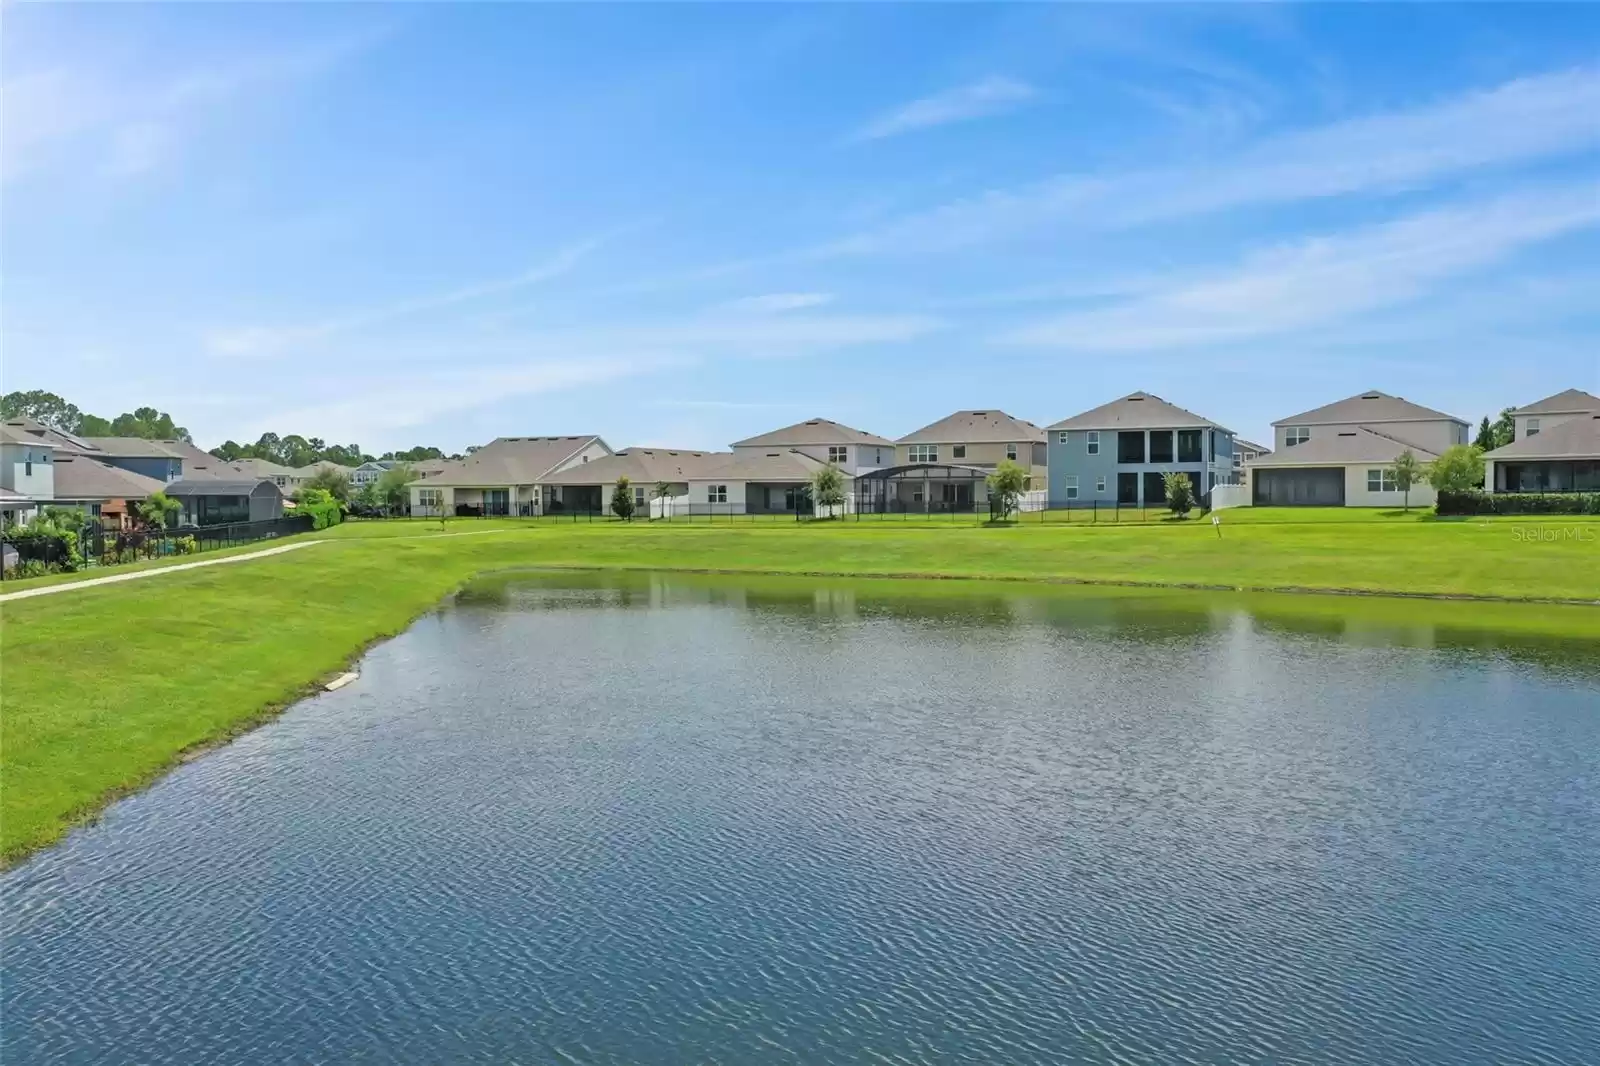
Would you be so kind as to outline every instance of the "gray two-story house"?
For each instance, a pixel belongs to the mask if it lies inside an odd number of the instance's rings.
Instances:
[[[1217,483],[1235,483],[1233,431],[1147,392],[1136,392],[1047,427],[1049,502],[1055,508],[1090,504],[1156,507],[1167,500],[1162,475],[1170,470],[1187,473],[1198,497],[1204,498]]]

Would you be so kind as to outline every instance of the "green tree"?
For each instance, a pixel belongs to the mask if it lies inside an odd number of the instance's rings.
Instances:
[[[1484,464],[1481,450],[1473,445],[1456,445],[1448,449],[1428,467],[1427,480],[1438,493],[1465,493],[1482,490],[1484,482]]]
[[[625,476],[620,476],[617,480],[611,500],[611,510],[619,519],[631,520],[635,511],[635,502],[630,480]]]
[[[1028,471],[1014,461],[1007,459],[1000,462],[986,480],[991,502],[991,511],[998,502],[999,519],[1008,520],[1017,513],[1022,495],[1026,492],[1029,480]]]
[[[654,487],[652,494],[653,500],[662,501],[662,517],[670,517],[670,504],[666,502],[671,500],[674,495],[672,483],[664,481],[658,481]]]
[[[151,407],[146,406],[135,409],[132,413],[121,414],[110,423],[110,436],[152,439],[175,439],[193,443],[189,433],[185,428],[176,425],[170,415]]]
[[[0,394],[0,417],[7,419],[30,418],[42,424],[61,431],[74,434],[81,432],[83,414],[77,406],[68,402],[58,395],[40,390]]]
[[[1397,488],[1403,492],[1403,510],[1409,511],[1409,493],[1413,486],[1423,480],[1424,472],[1422,465],[1410,449],[1406,449],[1396,458],[1391,468]]]
[[[352,483],[348,474],[331,466],[323,466],[302,484],[302,492],[306,489],[319,489],[327,492],[329,496],[344,504],[350,501],[352,492]]]
[[[836,465],[830,463],[813,472],[810,483],[811,495],[815,508],[827,508],[828,517],[839,517],[846,500],[843,474]]]
[[[1493,448],[1502,447],[1513,442],[1515,438],[1515,420],[1512,414],[1512,408],[1504,408],[1493,425],[1494,434],[1493,441]]]
[[[1485,415],[1482,419],[1473,443],[1477,447],[1484,451],[1492,450],[1498,446],[1495,442],[1495,429],[1489,418]]]
[[[180,502],[166,495],[164,491],[157,490],[136,505],[135,510],[141,523],[149,529],[165,529],[181,510]]]
[[[1194,484],[1188,472],[1180,471],[1167,471],[1162,474],[1163,486],[1169,511],[1180,517],[1186,517],[1195,504]]]
[[[368,483],[375,486],[382,505],[392,510],[404,508],[409,498],[409,484],[417,478],[409,464],[401,463],[383,472],[376,482]]]

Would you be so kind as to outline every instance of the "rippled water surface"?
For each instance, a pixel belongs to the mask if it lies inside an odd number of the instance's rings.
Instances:
[[[4,878],[3,1062],[19,1063],[1432,1063],[1600,1063],[1600,673],[1590,649],[1402,620],[1388,623],[1363,604],[1290,614],[1239,601],[1176,596],[647,577],[513,579],[472,591],[366,658],[358,684],[299,704],[279,720],[191,764]]]

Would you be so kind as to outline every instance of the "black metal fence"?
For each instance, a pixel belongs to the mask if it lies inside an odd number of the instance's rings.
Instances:
[[[140,560],[199,553],[227,548],[312,531],[314,520],[311,515],[297,515],[262,521],[209,526],[173,528],[159,531],[139,530],[102,530],[97,526],[89,526],[80,537],[80,550],[90,565],[113,565]]]

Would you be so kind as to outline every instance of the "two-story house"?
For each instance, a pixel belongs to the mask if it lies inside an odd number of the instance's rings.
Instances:
[[[1600,397],[1574,387],[1512,411],[1515,429],[1513,442],[1485,454],[1485,488],[1492,492],[1600,492]]]
[[[1425,506],[1434,503],[1434,491],[1425,482],[1412,487],[1408,496],[1396,486],[1392,466],[1401,453],[1409,451],[1424,465],[1452,446],[1467,443],[1469,428],[1464,420],[1376,390],[1372,390],[1274,422],[1275,450],[1248,463],[1254,505],[1368,506],[1399,507],[1404,501]]]
[[[1198,497],[1204,498],[1216,484],[1235,482],[1233,431],[1147,392],[1136,392],[1047,427],[1049,496],[1051,507],[1071,507],[1089,503],[1149,507],[1165,505],[1164,474],[1170,471],[1187,473]]]
[[[814,418],[732,443],[731,448],[736,456],[756,457],[791,449],[818,461],[836,466],[848,480],[865,472],[893,465],[896,445],[886,438],[822,418]]]
[[[29,424],[21,419],[0,424],[0,519],[6,525],[26,523],[37,513],[39,506],[54,500],[54,474],[55,444],[43,433],[32,432]]]

